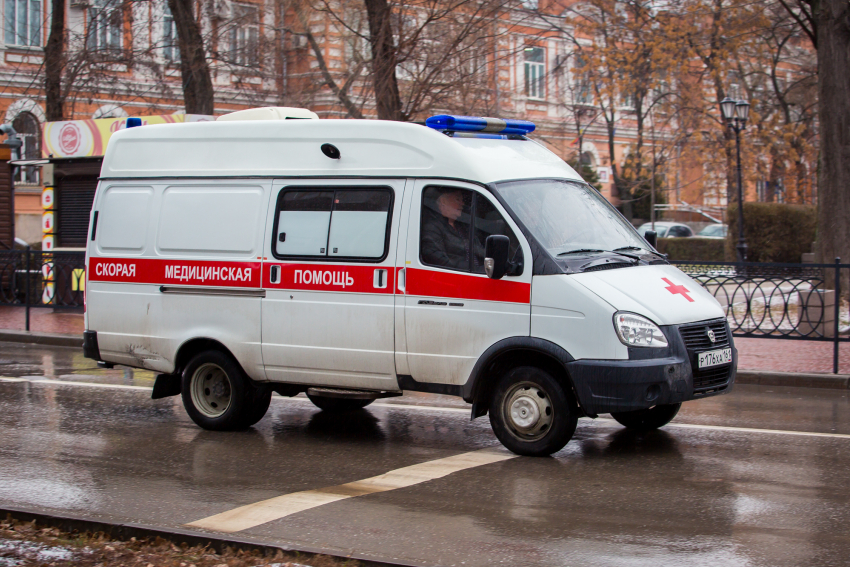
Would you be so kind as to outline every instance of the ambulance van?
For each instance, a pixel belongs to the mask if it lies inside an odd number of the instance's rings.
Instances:
[[[249,427],[265,416],[273,391],[286,397],[303,393],[326,412],[355,411],[376,399],[413,391],[459,396],[471,405],[472,419],[488,415],[496,436],[510,450],[521,455],[548,455],[563,448],[575,431],[578,418],[610,413],[621,425],[638,430],[656,429],[672,420],[683,402],[729,392],[736,377],[737,354],[723,309],[710,294],[656,252],[652,233],[644,240],[624,217],[559,157],[528,137],[535,125],[522,121],[446,116],[431,117],[426,125],[374,120],[290,120],[274,109],[207,123],[141,126],[116,132],[107,148],[91,215],[87,253],[85,355],[105,366],[119,364],[158,372],[153,398],[180,394],[188,414],[202,429],[229,430]]]

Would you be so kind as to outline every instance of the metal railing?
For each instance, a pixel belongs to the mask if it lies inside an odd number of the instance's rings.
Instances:
[[[837,258],[835,264],[724,263],[670,261],[678,268],[698,282],[714,296],[726,310],[727,319],[734,337],[827,341],[833,343],[833,371],[838,374],[839,366],[838,355],[840,342],[850,342],[850,305],[841,300],[841,276],[850,277],[850,264],[841,264]],[[0,305],[26,306],[26,329],[30,330],[30,308],[54,308],[82,310],[84,306],[85,276],[85,252],[49,252],[29,250],[0,251]]]
[[[850,276],[850,264],[841,264],[837,258],[834,264],[727,263],[719,262],[694,262],[672,261],[671,263],[697,281],[715,297],[726,310],[727,319],[734,336],[739,337],[826,341],[833,342],[833,373],[839,373],[839,343],[850,341],[847,331],[850,324],[850,306],[842,306],[841,293],[841,275]],[[842,328],[842,316],[846,318]]]
[[[84,306],[85,276],[85,252],[54,251],[49,252],[26,249],[28,250],[0,251],[0,305],[26,306],[26,330],[30,330],[30,308],[59,308],[73,310],[82,310]]]

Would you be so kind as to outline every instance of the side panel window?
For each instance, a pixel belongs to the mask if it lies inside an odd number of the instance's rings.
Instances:
[[[321,259],[330,258],[381,261],[387,252],[393,194],[389,188],[347,188],[343,189],[321,188],[283,189],[278,198],[275,230],[274,255],[280,258],[292,257]]]
[[[433,186],[424,188],[423,194],[420,245],[420,258],[423,264],[450,269],[476,273],[484,273],[484,257],[486,238],[491,235],[507,235],[511,243],[510,253],[512,258],[519,247],[518,240],[500,213],[487,198],[472,191],[449,187],[437,187]]]
[[[279,255],[325,255],[334,195],[332,191],[285,191],[278,202],[278,227],[275,251]]]
[[[328,242],[330,256],[376,258],[383,256],[384,244],[391,198],[387,191],[352,191],[340,190],[335,192],[333,215]]]

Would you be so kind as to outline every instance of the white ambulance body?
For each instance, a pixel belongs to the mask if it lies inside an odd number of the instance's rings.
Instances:
[[[326,412],[360,409],[373,400],[411,390],[457,395],[472,403],[473,418],[489,413],[496,435],[511,451],[532,455],[556,452],[570,440],[578,417],[610,413],[628,428],[649,429],[668,423],[683,401],[728,392],[734,380],[737,357],[721,306],[699,284],[668,264],[617,212],[556,155],[520,134],[486,134],[395,122],[352,120],[230,120],[217,122],[137,127],[114,134],[107,149],[92,212],[87,257],[85,355],[106,364],[119,364],[159,371],[154,397],[181,394],[188,413],[202,428],[229,429],[251,426],[265,415],[272,391],[291,396],[303,391]]]

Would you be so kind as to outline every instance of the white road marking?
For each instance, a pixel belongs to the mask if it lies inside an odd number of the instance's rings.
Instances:
[[[241,531],[303,511],[349,498],[400,489],[446,476],[455,472],[516,458],[518,456],[503,450],[489,448],[422,463],[393,470],[381,475],[340,485],[288,494],[244,506],[186,524],[187,527],[194,527],[229,533]]]
[[[740,427],[691,424],[673,422],[663,427],[672,428],[717,431],[740,433],[772,434],[793,436],[850,439],[850,434],[829,433],[766,429]],[[24,382],[52,386],[70,386],[151,391],[152,387],[96,383],[63,381],[37,377],[6,377],[0,376],[0,382]],[[373,403],[368,407],[378,407],[390,409],[401,409],[432,412],[459,413],[469,415],[470,409],[395,403]],[[582,418],[583,423],[597,423],[601,425],[616,425],[616,421],[610,418]],[[295,402],[309,403],[309,399],[303,398],[273,397],[272,401],[287,403]]]
[[[677,423],[673,422],[664,427],[683,429],[694,429],[744,433],[773,434],[794,436],[815,437],[850,439],[850,434],[827,433],[811,432],[805,432],[786,430],[779,430],[724,426],[701,425],[693,424]]]

